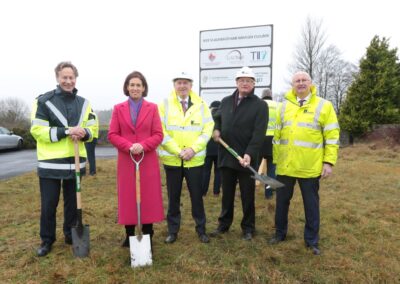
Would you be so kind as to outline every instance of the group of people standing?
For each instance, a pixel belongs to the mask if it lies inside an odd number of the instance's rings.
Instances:
[[[284,240],[287,233],[287,216],[295,182],[299,183],[304,202],[306,221],[304,238],[307,246],[313,249],[314,254],[320,254],[318,246],[319,222],[319,179],[330,175],[337,158],[339,126],[331,103],[318,97],[307,73],[299,72],[293,76],[292,87],[279,109],[275,104],[276,128],[268,129],[270,107],[254,93],[256,78],[251,68],[243,67],[236,74],[236,90],[220,102],[211,104],[211,110],[202,98],[192,90],[193,78],[186,72],[179,73],[172,80],[174,88],[168,97],[157,105],[146,100],[149,90],[146,78],[140,72],[134,71],[126,77],[122,92],[129,98],[114,107],[107,139],[118,149],[117,174],[118,212],[118,223],[125,226],[126,238],[121,245],[129,247],[129,237],[135,235],[135,227],[138,223],[138,214],[134,207],[136,203],[136,189],[141,191],[141,220],[143,234],[154,235],[153,224],[164,220],[159,160],[165,170],[168,200],[167,219],[168,234],[164,242],[170,245],[178,239],[181,221],[180,201],[183,182],[185,178],[190,197],[192,216],[195,222],[195,230],[201,243],[208,243],[210,239],[228,232],[233,220],[235,191],[238,183],[243,213],[241,224],[243,240],[251,241],[256,231],[255,224],[255,182],[248,167],[258,168],[262,156],[277,166],[277,179],[286,185],[277,191],[275,224],[276,232],[268,243],[275,244]],[[71,228],[74,224],[76,207],[73,156],[73,141],[80,143],[93,140],[92,128],[96,123],[96,118],[88,102],[77,95],[75,84],[78,70],[69,62],[61,62],[56,69],[57,89],[38,97],[32,116],[31,133],[38,142],[38,171],[40,183],[42,205],[40,234],[42,241],[37,253],[40,257],[49,253],[55,240],[55,214],[62,180],[64,199],[64,228],[65,242],[70,244]],[[203,199],[208,190],[209,174],[204,169],[205,161],[208,170],[214,159],[209,153],[210,139],[217,143],[221,138],[243,158],[239,161],[222,147],[218,145],[218,165],[222,189],[222,204],[217,228],[208,235],[206,229],[206,217]],[[135,163],[131,160],[143,156],[140,166],[140,189],[136,188]],[[271,136],[270,143],[274,143],[273,160],[271,151],[261,152],[267,136]],[[81,174],[84,174],[85,151],[81,146]],[[219,182],[213,193],[219,195]]]

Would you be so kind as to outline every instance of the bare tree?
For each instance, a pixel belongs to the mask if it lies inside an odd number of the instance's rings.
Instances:
[[[340,110],[340,106],[354,77],[354,73],[357,72],[355,65],[342,60],[342,55],[340,50],[334,45],[330,45],[325,48],[326,38],[325,33],[322,28],[322,20],[314,20],[308,17],[305,25],[302,31],[294,56],[294,62],[290,68],[293,72],[300,70],[305,71],[310,74],[314,84],[317,86],[319,96],[332,101],[337,112]]]
[[[17,127],[21,128],[25,128],[29,126],[29,114],[30,114],[28,106],[22,100],[15,98],[9,98],[4,99],[0,100],[0,125],[6,127],[10,129]]]
[[[326,39],[326,35],[322,28],[322,20],[318,20],[307,17],[305,26],[303,28],[300,41],[296,48],[294,56],[295,60],[294,64],[292,65],[292,69],[306,71],[313,79],[315,74],[316,70],[315,70],[324,47]]]

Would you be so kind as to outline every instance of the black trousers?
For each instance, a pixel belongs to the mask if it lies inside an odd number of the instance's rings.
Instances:
[[[206,156],[204,165],[203,174],[203,179],[202,183],[203,191],[203,195],[206,195],[208,191],[210,180],[212,168],[214,164],[214,174],[213,189],[213,193],[215,194],[219,194],[220,192],[221,182],[220,171],[218,167],[218,157],[217,155],[214,155],[210,156]]]
[[[276,236],[281,239],[285,239],[288,228],[288,213],[291,199],[293,195],[294,188],[296,181],[298,181],[302,196],[306,222],[304,230],[304,239],[307,245],[313,246],[318,245],[319,237],[320,218],[319,201],[319,181],[320,177],[312,178],[300,178],[278,175],[276,179],[285,184],[285,186],[276,191],[276,211],[275,218]]]
[[[206,219],[203,201],[202,182],[203,166],[187,168],[183,167],[184,166],[178,167],[168,166],[164,165],[164,170],[165,168],[168,196],[168,210],[167,214],[168,230],[169,234],[177,234],[179,231],[181,218],[180,203],[183,179],[185,178],[188,188],[191,200],[192,216],[196,224],[196,231],[199,235],[206,233]]]
[[[61,185],[63,189],[64,209],[64,218],[63,231],[65,236],[71,237],[71,227],[75,225],[77,216],[76,185],[75,179],[63,180],[57,179],[39,178],[41,197],[41,206],[40,229],[40,236],[43,242],[51,244],[55,242],[56,238],[56,212],[59,200]]]
[[[238,180],[240,189],[242,206],[243,216],[241,223],[241,226],[243,233],[255,233],[255,180],[251,178],[251,172],[240,171],[233,169],[224,167],[221,168],[222,180],[222,208],[221,213],[218,219],[219,223],[219,229],[223,231],[228,231],[233,221],[235,192],[237,182]]]
[[[145,234],[149,234],[151,238],[152,238],[154,234],[153,225],[152,223],[148,224],[142,224],[142,233]],[[125,225],[125,229],[127,237],[128,236],[135,236],[135,229],[136,225]]]
[[[96,162],[95,153],[95,149],[97,142],[97,138],[93,138],[93,141],[91,142],[86,142],[85,145],[86,150],[87,154],[87,157],[89,165],[89,174],[92,175],[96,174]]]

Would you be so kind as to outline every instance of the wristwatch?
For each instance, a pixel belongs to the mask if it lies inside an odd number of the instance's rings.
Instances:
[[[65,130],[65,135],[67,135],[67,137],[70,133],[70,131],[67,127]]]

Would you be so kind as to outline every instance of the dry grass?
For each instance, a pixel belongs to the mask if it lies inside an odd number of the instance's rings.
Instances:
[[[83,193],[84,223],[90,224],[91,244],[91,256],[85,259],[74,259],[70,246],[63,244],[62,227],[62,199],[58,209],[57,240],[50,255],[43,258],[36,257],[35,251],[40,242],[38,234],[40,208],[38,182],[36,175],[32,173],[0,182],[1,219],[0,224],[0,255],[1,283],[200,283],[400,283],[400,209],[400,151],[395,149],[378,149],[370,145],[358,145],[340,150],[339,162],[332,178],[321,183],[321,248],[324,255],[314,256],[304,247],[303,238],[304,217],[301,196],[297,190],[290,209],[288,241],[272,247],[265,242],[273,232],[274,203],[263,198],[263,192],[259,190],[256,197],[256,219],[257,235],[252,242],[241,241],[240,220],[242,215],[240,200],[236,200],[235,220],[230,232],[217,239],[212,239],[211,244],[202,244],[198,241],[191,216],[187,190],[182,196],[182,225],[178,241],[171,245],[164,245],[163,240],[166,235],[166,222],[155,225],[154,250],[154,263],[152,267],[133,269],[129,267],[129,250],[119,247],[124,237],[123,227],[116,224],[115,160],[100,160],[96,177],[85,178],[82,183]],[[209,232],[216,227],[220,206],[220,199],[209,194],[205,199]]]

